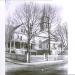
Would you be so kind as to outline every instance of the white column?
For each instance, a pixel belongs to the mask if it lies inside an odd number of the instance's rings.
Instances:
[[[15,50],[15,39],[14,41],[14,52]]]

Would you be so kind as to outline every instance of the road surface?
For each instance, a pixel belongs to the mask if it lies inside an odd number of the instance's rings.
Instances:
[[[6,62],[6,75],[67,75],[67,63],[58,62],[54,63],[55,62],[51,63],[47,62],[43,63],[33,63],[29,64],[27,63],[23,64],[19,64],[8,62]]]

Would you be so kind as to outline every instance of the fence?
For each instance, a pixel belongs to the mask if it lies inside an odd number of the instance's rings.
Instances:
[[[47,61],[51,61],[62,60],[67,60],[68,59],[67,55],[47,55],[49,56],[41,55],[31,55],[30,60],[30,62],[43,62],[49,60]],[[27,56],[25,55],[16,54],[12,53],[6,53],[6,58],[8,58],[21,61],[27,61]]]
[[[26,55],[22,55],[13,53],[6,53],[5,56],[6,58],[10,58],[10,59],[22,61],[26,62]]]
[[[68,56],[66,55],[49,55],[47,56],[43,55],[31,55],[31,62],[43,62],[49,60],[47,61],[51,61],[62,60],[68,60]]]

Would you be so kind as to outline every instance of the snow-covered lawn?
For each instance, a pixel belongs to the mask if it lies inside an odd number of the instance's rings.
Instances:
[[[51,61],[39,62],[29,63],[17,62],[9,61],[11,62],[6,62],[6,72],[11,71],[24,70],[29,70],[27,71],[36,70],[46,70],[44,69],[51,70],[56,70],[57,68],[62,66],[63,68],[63,66],[66,62],[62,60],[57,60],[59,61]]]

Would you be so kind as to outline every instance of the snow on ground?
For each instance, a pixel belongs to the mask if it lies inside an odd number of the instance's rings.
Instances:
[[[64,60],[52,61],[38,62],[31,63],[27,63],[15,61],[16,62],[9,60],[7,61],[6,62],[6,72],[11,71],[24,70],[29,70],[27,71],[32,70],[43,70],[47,69],[51,70],[59,68],[60,69],[61,68],[62,70],[64,66],[63,66],[66,62]]]

